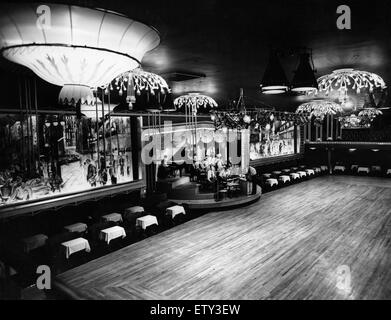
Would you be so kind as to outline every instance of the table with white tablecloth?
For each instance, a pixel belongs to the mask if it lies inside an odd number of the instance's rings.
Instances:
[[[126,236],[126,234],[125,229],[119,226],[115,226],[113,227],[101,230],[100,233],[99,238],[104,241],[108,244],[111,242],[109,241],[119,238],[125,238]]]
[[[293,180],[299,179],[300,177],[301,176],[297,173],[291,173],[290,176]]]
[[[297,172],[300,176],[300,178],[308,176],[306,175],[308,174],[304,171],[299,171]]]
[[[387,175],[391,175],[391,169],[388,169],[386,173]]]
[[[174,217],[180,214],[186,214],[185,210],[183,206],[175,205],[177,206],[173,206],[166,209],[166,215],[172,216],[171,217],[172,219],[176,218]]]
[[[74,253],[82,251],[90,252],[91,250],[88,240],[87,240],[83,238],[77,238],[72,240],[64,242],[61,244],[65,249],[65,255],[67,259]]]
[[[270,178],[266,180],[266,184],[270,185],[270,187],[273,187],[274,185],[278,185],[278,180],[273,178]]]
[[[143,213],[145,211],[143,207],[141,206],[134,206],[129,208],[128,208],[124,210],[125,213],[129,213],[133,214],[138,213]]]
[[[340,171],[345,172],[346,168],[346,167],[341,165],[337,165],[334,167],[334,171]]]
[[[289,175],[281,175],[279,178],[279,180],[283,182],[283,183],[290,182],[291,180]]]
[[[69,225],[64,227],[65,230],[69,232],[73,232],[82,233],[86,231],[88,227],[87,226],[85,223],[74,223],[76,224]]]
[[[320,167],[320,168],[322,172],[328,171],[328,167],[329,166],[323,165],[321,166]]]
[[[121,214],[117,213],[113,213],[106,215],[102,216],[102,220],[108,222],[117,222],[115,223],[121,222],[123,221],[122,216]]]
[[[156,217],[151,215],[147,215],[136,219],[136,226],[140,226],[144,231],[147,227],[154,225],[158,225],[158,222]]]
[[[370,171],[371,170],[367,167],[359,167],[357,171],[359,173],[369,173]]]
[[[312,169],[307,169],[304,171],[308,174],[306,175],[315,175],[315,171]]]

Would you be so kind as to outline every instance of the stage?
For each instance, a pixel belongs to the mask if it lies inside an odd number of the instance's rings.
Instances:
[[[75,298],[96,299],[341,299],[391,299],[391,219],[391,180],[382,178],[336,176],[324,176],[264,194],[261,201],[239,209],[209,213],[69,271],[57,277],[53,287]],[[343,290],[338,285],[338,269],[344,266],[350,269],[351,281]]]

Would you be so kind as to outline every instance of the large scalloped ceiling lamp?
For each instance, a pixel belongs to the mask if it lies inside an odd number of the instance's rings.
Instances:
[[[197,115],[199,109],[203,109],[203,111],[208,112],[212,109],[217,107],[218,105],[214,99],[208,96],[197,93],[188,93],[190,94],[180,96],[174,100],[174,104],[177,109],[184,109],[187,114]]]
[[[91,89],[108,85],[115,77],[127,71],[138,67],[145,53],[158,46],[160,39],[158,32],[153,28],[122,15],[104,10],[57,4],[18,4],[10,3],[0,5],[0,46],[3,56],[10,61],[26,66],[40,77],[48,82],[62,87],[59,99],[61,103],[74,104],[79,102],[88,104],[93,103],[93,94]]]
[[[132,71],[126,72],[117,77],[110,85],[110,90],[116,89],[121,96],[126,92],[126,99],[131,110],[133,104],[136,102],[136,95],[140,96],[143,92],[148,96],[146,97],[155,96],[159,105],[154,106],[152,110],[147,108],[147,111],[159,112],[160,111],[175,111],[174,105],[167,105],[161,106],[161,98],[166,99],[166,96],[171,93],[171,89],[165,80],[160,76],[156,74],[142,70],[141,67]]]
[[[310,117],[316,117],[314,118],[321,123],[326,115],[336,115],[343,112],[342,107],[338,104],[332,101],[319,99],[317,99],[302,104],[297,108],[296,113],[300,114],[305,113],[310,115]]]

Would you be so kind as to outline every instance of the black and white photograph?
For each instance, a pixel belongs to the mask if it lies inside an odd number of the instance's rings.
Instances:
[[[250,315],[251,301],[278,300],[391,300],[391,93],[391,4],[386,0],[235,0],[90,0],[0,1],[0,300],[125,300],[142,303],[142,319],[220,318]]]

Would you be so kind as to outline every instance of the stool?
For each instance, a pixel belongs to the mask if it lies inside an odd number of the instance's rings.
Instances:
[[[291,181],[290,176],[286,175],[283,175],[279,177],[279,181],[283,182],[285,184],[286,182],[290,182]]]

